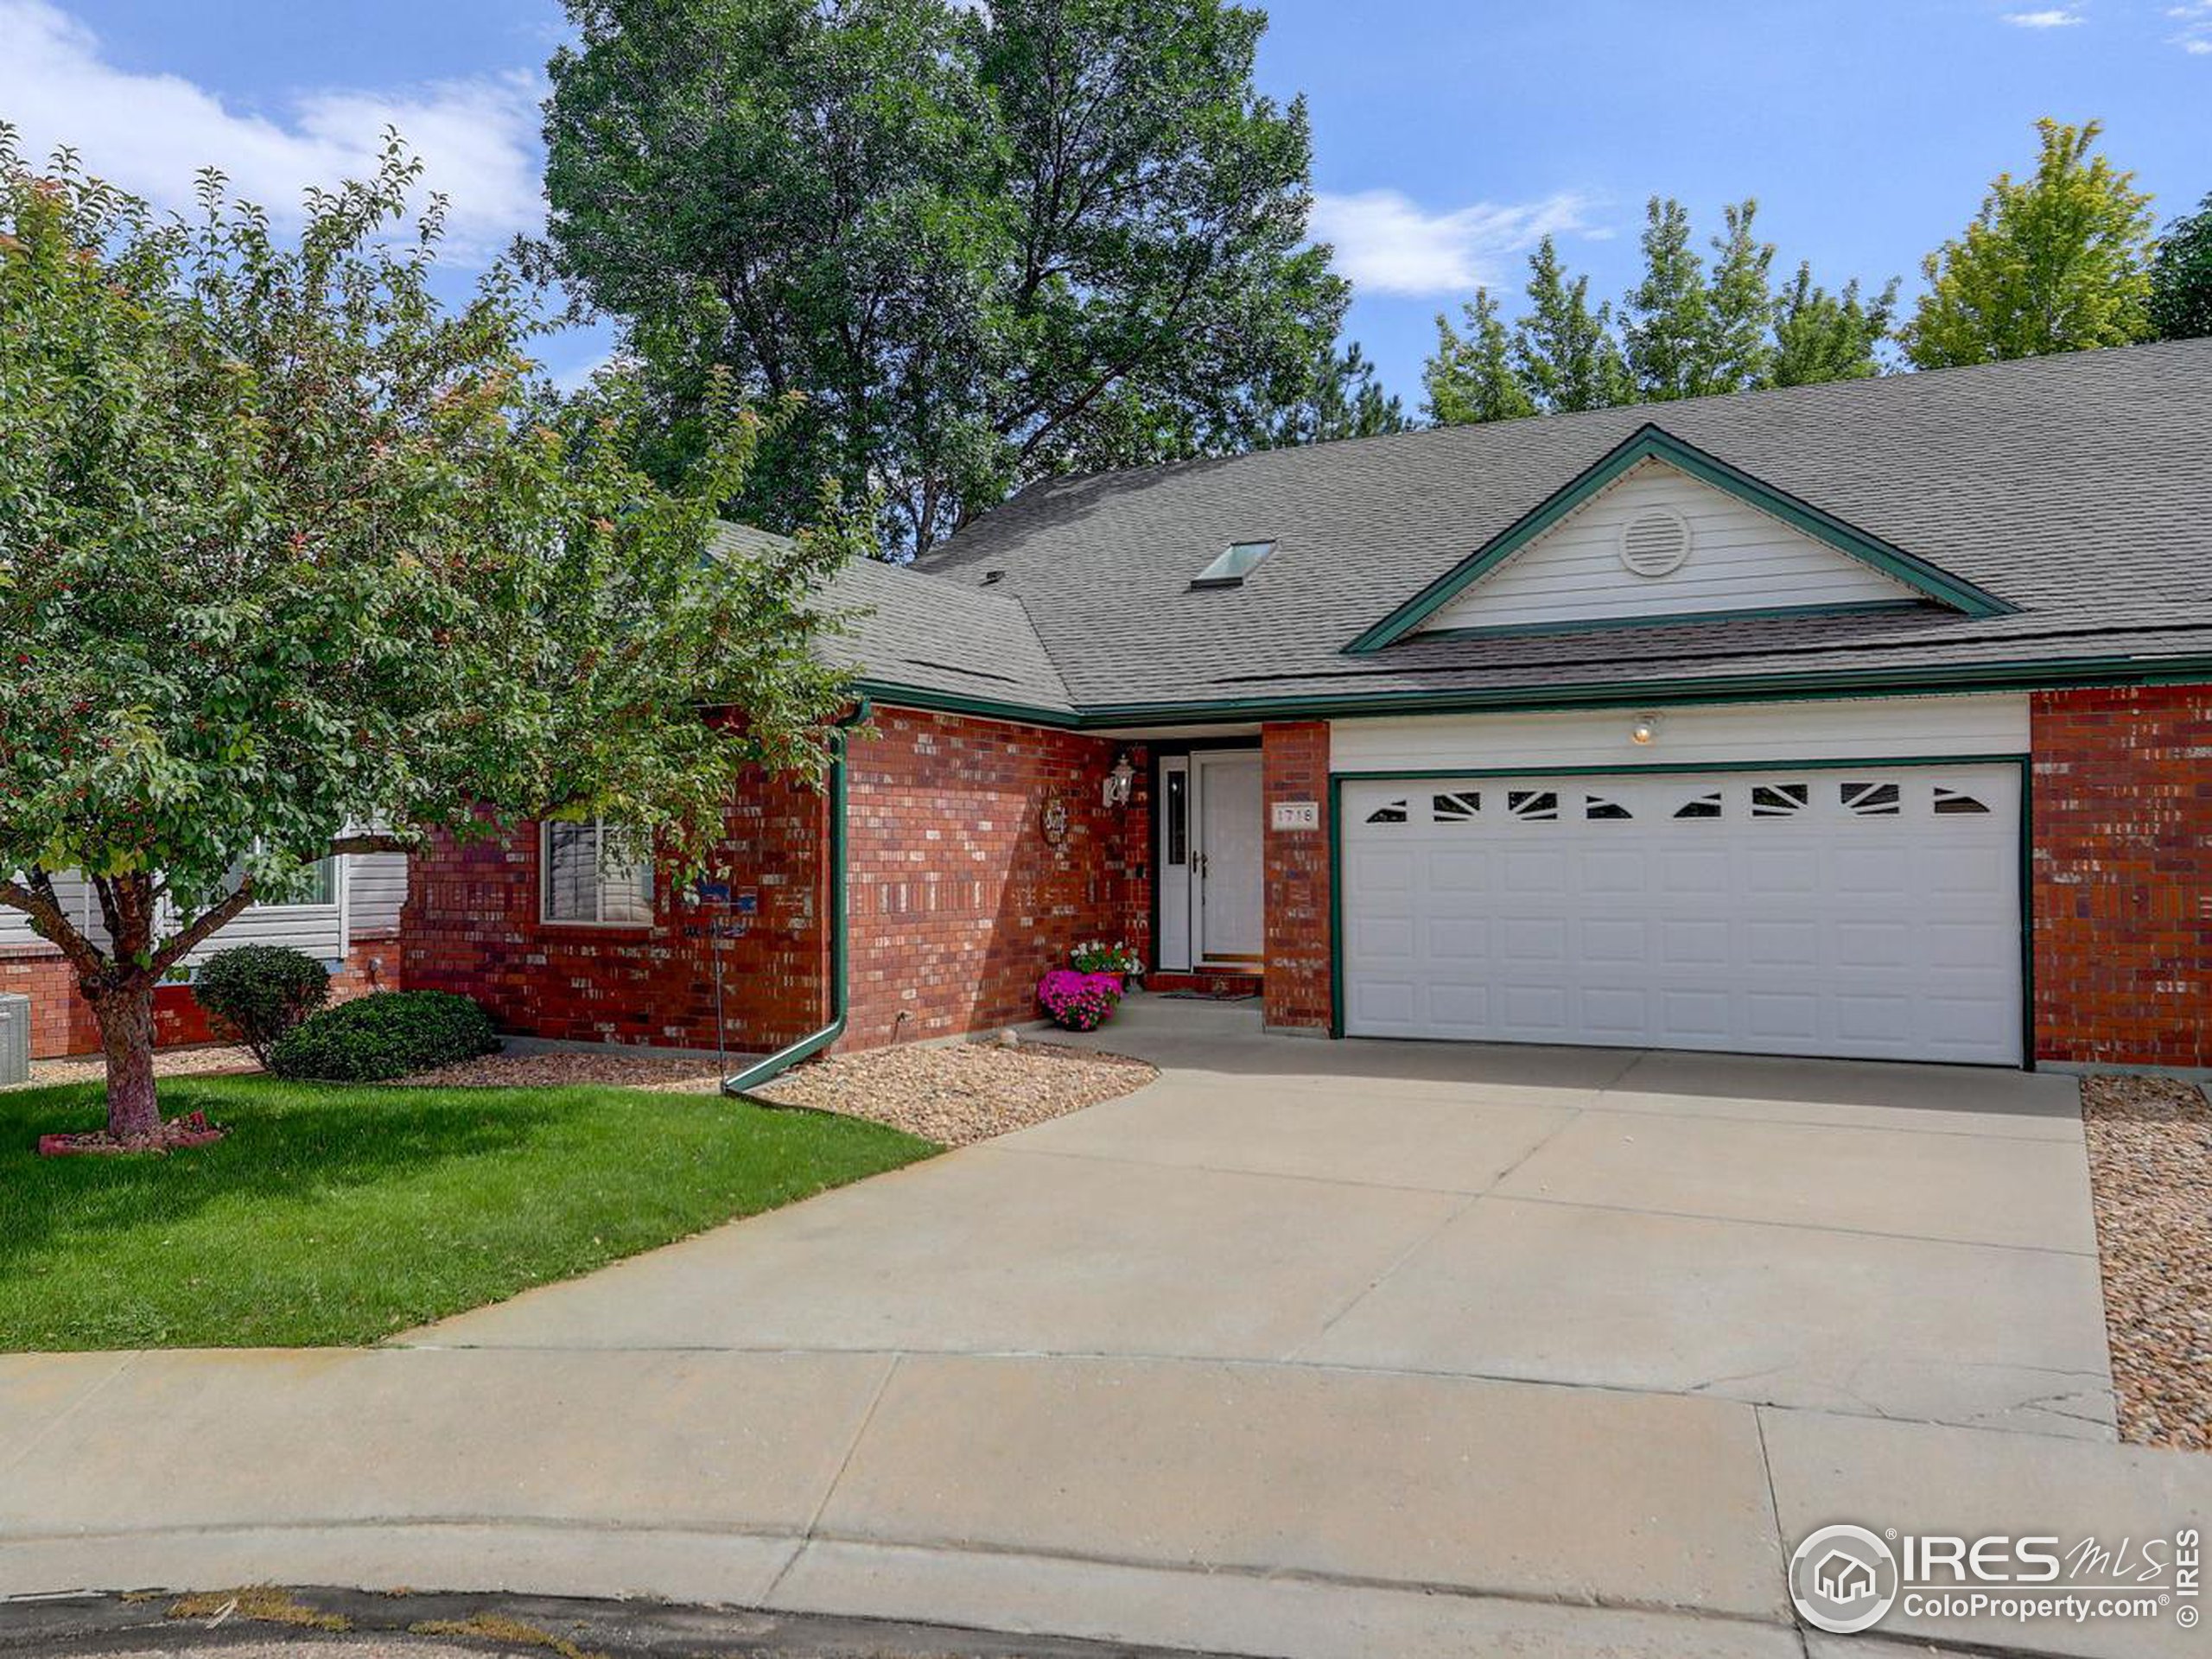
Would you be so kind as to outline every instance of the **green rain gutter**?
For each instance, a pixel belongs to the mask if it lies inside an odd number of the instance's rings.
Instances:
[[[830,864],[829,896],[830,1018],[823,1027],[721,1080],[721,1093],[727,1096],[741,1096],[830,1046],[846,1032],[849,1009],[847,872],[847,733],[867,720],[872,712],[872,700],[864,694],[854,709],[835,723],[829,778],[830,797],[828,836]]]

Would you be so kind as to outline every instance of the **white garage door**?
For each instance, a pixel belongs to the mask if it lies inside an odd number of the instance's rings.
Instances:
[[[1621,1046],[2018,1064],[2022,1038],[2018,767],[1988,765],[1345,782],[1342,795],[1344,1026],[1348,1034]]]

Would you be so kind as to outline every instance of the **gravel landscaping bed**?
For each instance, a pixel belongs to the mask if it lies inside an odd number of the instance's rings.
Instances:
[[[870,1051],[804,1064],[755,1091],[760,1098],[779,1104],[820,1109],[890,1124],[946,1146],[964,1145],[1045,1121],[1133,1091],[1154,1079],[1156,1070],[1142,1061],[1055,1043],[1027,1041],[1009,1049],[993,1043],[915,1046]],[[404,1083],[428,1086],[555,1087],[572,1084],[625,1086],[667,1092],[715,1092],[721,1082],[715,1062],[613,1051],[495,1054],[410,1077]]]
[[[2201,1090],[2183,1083],[2153,1077],[2106,1076],[2085,1078],[2082,1092],[2120,1429],[2122,1440],[2141,1445],[2212,1451],[2212,1109]]]
[[[207,1046],[158,1051],[153,1065],[157,1077],[183,1076],[198,1074],[256,1072],[259,1068],[251,1052],[241,1046]],[[2,1085],[8,1088],[39,1088],[72,1084],[104,1082],[105,1075],[105,1060],[96,1054],[34,1062],[27,1084]]]
[[[948,1146],[968,1144],[1039,1122],[1135,1091],[1157,1077],[1154,1066],[1129,1058],[1057,1044],[1025,1041],[1014,1048],[988,1044],[894,1047],[842,1056],[796,1068],[756,1091],[766,1100],[869,1118]]]

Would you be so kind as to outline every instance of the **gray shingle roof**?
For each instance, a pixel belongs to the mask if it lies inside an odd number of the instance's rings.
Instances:
[[[2212,653],[2212,340],[1310,446],[1039,483],[906,572],[879,566],[840,579],[878,610],[855,648],[873,681],[1087,710],[1245,699],[1536,691],[1547,687],[1885,671],[1966,671],[1981,666]],[[1647,423],[2009,601],[2016,613],[1976,620],[1940,610],[1700,623],[1583,635],[1412,639],[1367,656],[1344,656],[1343,645],[1553,494]],[[1240,588],[1193,593],[1189,578],[1230,542],[1270,538],[1277,550]]]
[[[1066,689],[1020,601],[1007,594],[881,563],[863,560],[842,567],[823,591],[821,610],[840,619],[842,626],[824,637],[823,656],[871,679],[974,700],[1003,702],[1061,714],[1073,713]],[[785,537],[747,525],[724,522],[715,532],[717,545],[735,550],[790,545]]]
[[[874,561],[856,561],[839,570],[826,594],[829,607],[855,612],[846,633],[830,640],[831,658],[873,680],[1071,714],[1073,707],[1061,676],[1045,650],[1021,601],[1009,594]]]

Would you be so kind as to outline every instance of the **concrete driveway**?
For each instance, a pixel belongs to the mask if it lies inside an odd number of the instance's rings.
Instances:
[[[1796,1541],[1831,1522],[1972,1536],[2031,1529],[2113,1540],[2212,1529],[2212,1459],[2114,1445],[2083,1148],[2069,1080],[1942,1069],[1262,1038],[1253,1007],[1137,999],[1100,1041],[1154,1058],[1161,1080],[1124,1100],[844,1189],[359,1352],[0,1356],[0,1593],[265,1581],[651,1597],[1314,1659],[1461,1659],[1471,1654],[1827,1659],[1861,1649],[1799,1628],[1783,1570]],[[1883,1633],[2009,1652],[2118,1656],[2202,1651],[2181,1623],[1915,1618],[1901,1606]]]
[[[844,1351],[1209,1358],[1580,1383],[2108,1440],[2113,1421],[2083,1143],[2072,1079],[2003,1071],[1588,1050],[1305,1041],[1261,1036],[1255,1007],[1141,998],[1097,1041],[1160,1064],[1161,1081],[1138,1094],[450,1321],[410,1339],[438,1345]]]

